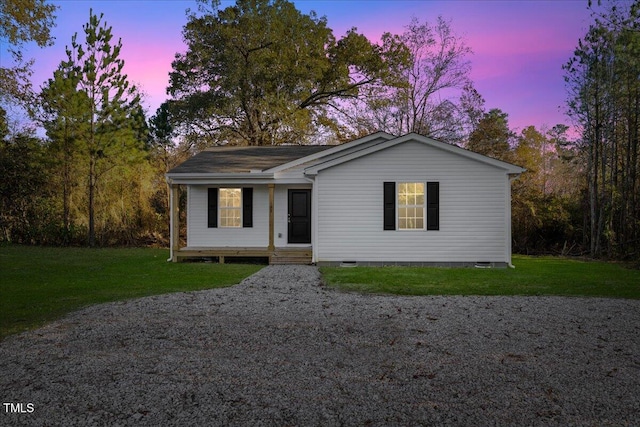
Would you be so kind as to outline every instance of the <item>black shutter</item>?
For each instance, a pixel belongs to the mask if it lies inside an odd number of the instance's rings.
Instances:
[[[218,220],[217,216],[218,212],[218,188],[208,188],[208,228],[216,228],[218,225]]]
[[[248,228],[253,227],[253,188],[242,188],[242,206],[243,210],[242,214],[243,222],[242,226]]]
[[[439,182],[427,182],[427,230],[439,230]]]
[[[384,182],[384,197],[383,207],[384,221],[384,230],[395,230],[396,217],[395,210],[396,212],[395,182]]]

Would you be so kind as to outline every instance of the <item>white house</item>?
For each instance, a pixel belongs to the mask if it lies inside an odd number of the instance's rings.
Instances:
[[[170,171],[167,176],[172,192],[171,261],[194,257],[212,257],[251,256],[269,257],[271,263],[301,263],[367,265],[478,265],[505,266],[511,264],[511,197],[510,182],[524,172],[522,168],[416,134],[409,134],[399,137],[380,132],[341,145],[331,146],[217,147],[205,150]],[[179,247],[177,185],[187,187],[187,247]]]

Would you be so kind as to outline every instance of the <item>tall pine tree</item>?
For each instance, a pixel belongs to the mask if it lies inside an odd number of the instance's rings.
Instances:
[[[62,193],[62,220],[61,229],[64,237],[62,243],[69,243],[73,237],[72,195],[77,186],[77,176],[83,173],[79,166],[84,163],[80,157],[80,142],[88,136],[90,107],[86,93],[78,90],[78,75],[74,68],[63,62],[55,72],[53,76],[42,89],[40,96],[43,113],[43,124],[49,139],[48,149],[50,157],[56,170],[55,179],[55,188]]]
[[[141,159],[143,153],[145,136],[141,136],[140,131],[143,127],[139,92],[123,72],[124,62],[120,57],[122,45],[121,39],[114,43],[112,29],[103,20],[103,15],[95,15],[91,9],[88,23],[83,26],[84,41],[79,41],[77,32],[72,38],[71,46],[67,48],[67,59],[61,63],[53,78],[42,91],[48,115],[48,134],[53,144],[57,144],[63,159],[63,172],[72,167],[70,162],[82,162],[85,166],[77,168],[76,173],[83,172],[86,188],[86,202],[88,237],[89,246],[96,246],[96,222],[97,196],[105,176],[118,168],[126,168],[128,164]],[[69,208],[65,202],[65,211]]]

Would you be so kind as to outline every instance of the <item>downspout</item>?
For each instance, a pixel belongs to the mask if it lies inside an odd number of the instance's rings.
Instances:
[[[305,179],[309,181],[312,185],[312,264],[316,264],[317,260],[318,236],[318,192],[317,185],[316,176],[305,175]]]
[[[174,224],[173,205],[174,207],[173,198],[173,191],[169,190],[169,195],[170,219],[170,240],[169,244],[170,250],[170,255],[166,262],[172,262],[173,260],[174,234],[173,236]],[[167,177],[167,181],[169,185],[168,187],[171,189],[171,179]]]

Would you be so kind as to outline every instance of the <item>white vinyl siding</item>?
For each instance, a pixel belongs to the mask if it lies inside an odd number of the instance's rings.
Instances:
[[[321,171],[316,178],[318,206],[317,225],[316,261],[473,262],[481,261],[509,262],[507,243],[506,206],[508,199],[505,170],[420,143],[410,141]],[[411,232],[383,230],[383,182],[409,183],[424,182],[439,182],[439,231],[419,231]]]
[[[220,222],[222,217],[218,216],[219,224],[217,228],[207,228],[207,211],[208,185],[189,185],[188,189],[187,224],[187,246],[194,247],[268,247],[268,220],[269,216],[268,209],[268,185],[253,185],[253,227],[241,227],[242,221],[239,227],[223,227]],[[229,186],[220,186],[220,188],[229,188]]]

